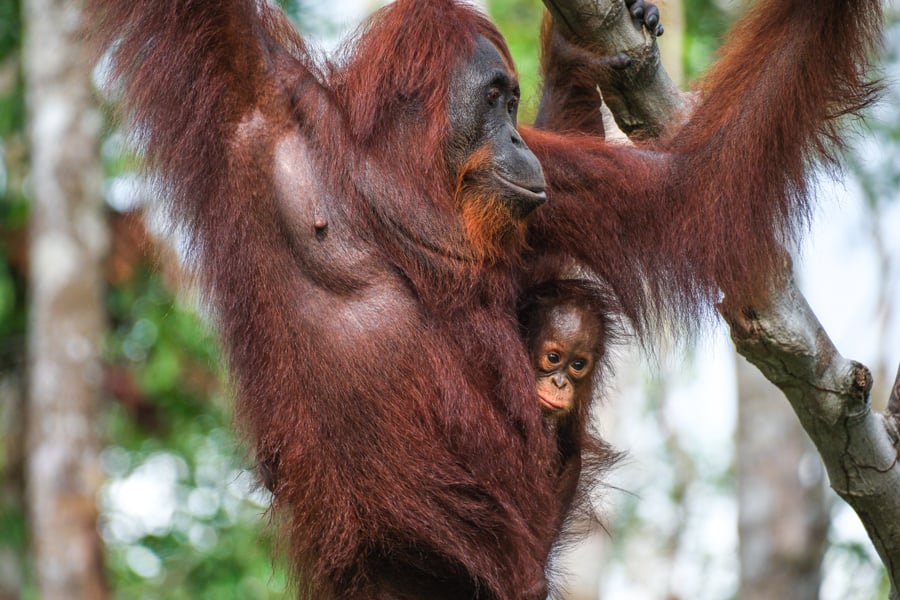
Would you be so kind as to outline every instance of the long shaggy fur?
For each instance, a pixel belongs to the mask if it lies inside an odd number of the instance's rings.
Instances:
[[[533,239],[554,248],[561,246],[602,275],[617,293],[627,315],[643,331],[664,319],[689,326],[705,316],[723,291],[727,301],[745,304],[763,302],[784,267],[785,246],[792,244],[808,220],[811,199],[806,178],[816,161],[834,162],[841,145],[839,117],[859,112],[871,102],[878,88],[865,78],[869,57],[876,48],[881,17],[879,0],[844,1],[767,0],[757,3],[729,34],[719,60],[705,77],[700,90],[702,100],[689,122],[664,142],[634,150],[606,146],[595,137],[567,138],[535,131],[524,133],[525,140],[540,158],[558,209],[537,214]],[[602,203],[604,211],[590,211],[583,206],[592,201]]]
[[[622,313],[639,324],[671,314],[693,324],[723,289],[730,298],[759,300],[778,271],[779,244],[794,237],[808,210],[805,176],[811,159],[829,155],[838,140],[833,118],[865,105],[871,90],[860,77],[878,25],[878,0],[764,0],[739,27],[704,87],[704,103],[688,125],[655,151],[609,148],[600,138],[523,130],[523,136],[544,165],[551,200],[528,221],[527,242],[489,247],[472,230],[490,229],[490,215],[459,209],[486,193],[483,186],[463,199],[445,161],[451,77],[468,58],[477,36],[489,38],[511,65],[506,46],[494,27],[474,10],[451,0],[400,0],[377,14],[336,64],[315,61],[283,15],[261,0],[88,0],[98,48],[111,48],[113,89],[121,93],[120,110],[192,250],[190,257],[214,313],[237,389],[239,419],[271,477],[300,592],[303,598],[357,600],[398,598],[522,600],[544,598],[546,559],[559,527],[560,455],[557,440],[543,425],[514,308],[522,287],[549,273],[557,278],[574,260],[601,277]]]

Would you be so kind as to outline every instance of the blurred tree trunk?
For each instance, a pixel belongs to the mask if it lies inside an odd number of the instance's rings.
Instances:
[[[814,448],[782,393],[742,357],[737,357],[738,403],[739,401],[737,436],[740,581],[739,597],[743,600],[817,600],[819,591],[821,564],[825,552],[829,518],[825,496],[824,473]]]
[[[100,349],[104,328],[102,260],[105,255],[108,235],[101,200],[98,140],[102,121],[91,95],[90,56],[79,35],[81,3],[75,0],[26,0],[25,5],[26,40],[24,54],[32,165],[33,198],[31,232],[29,371],[27,430],[27,493],[35,574],[42,600],[102,599],[106,596],[101,547],[96,524],[96,497],[101,479],[97,426],[102,374]]]

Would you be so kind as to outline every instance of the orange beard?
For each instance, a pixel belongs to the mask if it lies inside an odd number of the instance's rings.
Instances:
[[[480,262],[491,264],[502,258],[522,251],[526,244],[527,220],[513,218],[505,201],[498,191],[492,168],[490,144],[486,144],[474,152],[460,170],[457,178],[455,194],[455,202],[461,218],[464,235]]]

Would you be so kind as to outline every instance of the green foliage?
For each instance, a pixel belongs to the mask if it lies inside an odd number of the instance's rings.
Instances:
[[[7,191],[0,190],[0,372],[22,367],[22,356],[26,323],[25,307],[26,303],[26,288],[23,274],[20,270],[24,265],[12,265],[13,254],[22,251],[16,246],[22,243],[28,213],[27,206],[22,199]]]
[[[21,130],[24,122],[24,87],[19,66],[16,59],[21,44],[22,26],[19,0],[0,0],[0,137],[4,137]]]
[[[164,452],[128,452],[120,448],[111,448],[106,454],[108,464],[114,473],[123,468],[122,476],[113,474],[104,497],[105,535],[108,553],[108,565],[116,597],[129,600],[144,598],[187,599],[191,598],[262,599],[282,597],[286,587],[284,571],[272,569],[270,540],[258,532],[262,506],[247,495],[247,475],[233,468],[238,461],[230,434],[224,428],[207,431],[200,425],[195,433],[185,436],[195,442],[192,452],[184,455]],[[133,511],[123,499],[133,495],[148,479],[154,482],[163,517],[159,517],[160,510],[149,512],[158,516],[148,519]],[[166,465],[175,467],[167,472]]]
[[[26,547],[26,525],[25,516],[22,510],[18,509],[0,511],[0,540],[3,540],[2,547],[17,548],[21,549]]]
[[[490,13],[507,41],[518,71],[523,100],[520,110],[520,119],[524,124],[533,121],[539,101],[539,34],[543,8],[540,3],[528,0],[490,0],[488,4]]]
[[[686,77],[690,80],[707,68],[713,61],[716,48],[720,45],[722,36],[727,29],[733,17],[722,10],[720,3],[713,0],[682,0],[685,14],[685,32],[683,56]]]
[[[111,586],[117,599],[185,598],[262,599],[281,597],[286,584],[283,570],[273,569],[270,539],[260,533],[268,497],[256,490],[253,474],[240,468],[245,454],[231,433],[231,412],[215,342],[196,313],[175,301],[158,272],[143,266],[132,280],[109,290],[108,309],[112,325],[106,346],[107,360],[130,375],[136,396],[110,405],[103,426],[109,440],[103,459],[109,480],[103,494],[103,521]],[[164,517],[148,518],[130,507],[145,486],[169,512]]]
[[[16,78],[16,82],[8,92],[4,93],[2,86],[0,86],[0,137],[9,135],[15,132],[21,131],[25,117],[24,86],[16,70],[14,75],[10,76]],[[0,69],[4,68],[0,63]]]
[[[22,34],[21,13],[21,7],[20,0],[0,0],[0,61],[7,59],[10,55],[20,47]]]
[[[14,312],[15,306],[16,287],[13,280],[8,267],[5,263],[0,263],[0,327],[3,327],[9,323],[10,319]]]
[[[108,354],[112,362],[127,365],[135,375],[141,392],[158,408],[166,421],[166,430],[170,430],[177,420],[195,418],[208,412],[210,408],[206,400],[208,393],[216,387],[218,366],[215,344],[210,334],[193,312],[177,305],[157,273],[144,269],[130,286],[113,288],[109,291],[108,307],[113,326],[107,341]]]

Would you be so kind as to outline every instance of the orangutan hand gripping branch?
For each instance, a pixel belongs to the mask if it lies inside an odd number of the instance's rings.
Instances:
[[[99,46],[112,48],[113,75],[123,91],[121,107],[175,224],[190,235],[191,260],[212,310],[235,384],[239,418],[269,479],[302,597],[320,600],[435,599],[526,600],[546,597],[545,565],[568,499],[558,492],[563,464],[556,430],[546,425],[535,394],[536,380],[515,312],[523,289],[540,281],[561,279],[574,264],[597,275],[614,300],[611,306],[644,333],[663,316],[692,327],[721,293],[747,302],[764,297],[778,273],[780,243],[793,237],[808,210],[805,178],[813,158],[827,157],[837,134],[833,117],[865,106],[871,90],[861,78],[879,21],[878,0],[761,0],[732,32],[720,61],[703,81],[702,102],[689,122],[659,145],[637,149],[608,146],[600,136],[540,131],[517,125],[519,85],[506,44],[494,25],[466,4],[450,0],[399,0],[375,14],[339,64],[316,60],[281,12],[258,0],[90,0]],[[585,104],[561,101],[545,107],[544,123],[574,123]],[[551,87],[566,80],[547,73]]]

